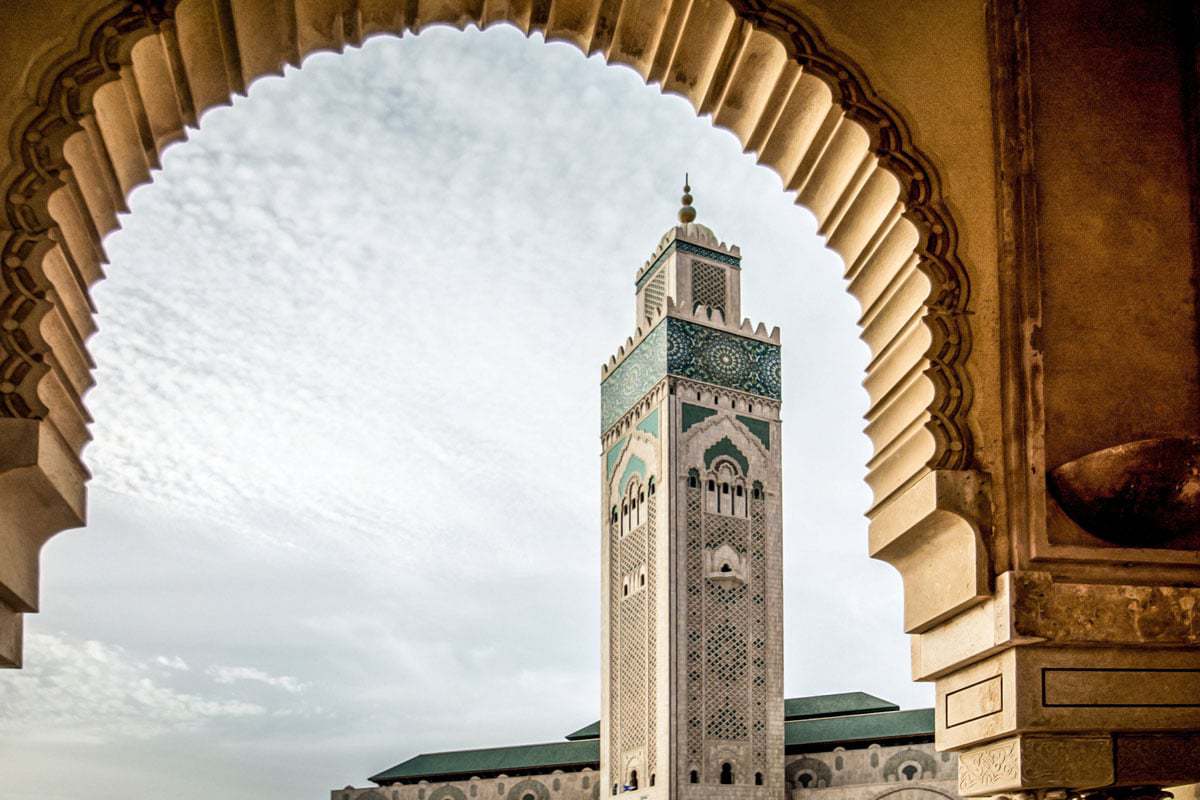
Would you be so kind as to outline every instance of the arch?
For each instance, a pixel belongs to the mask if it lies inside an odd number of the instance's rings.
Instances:
[[[550,800],[551,794],[549,789],[539,780],[531,778],[519,781],[512,786],[508,791],[506,795],[506,800],[524,800],[526,794],[533,794],[534,800]]]
[[[892,781],[908,781],[920,779],[929,780],[937,777],[937,760],[928,752],[912,748],[907,748],[891,755],[884,764],[882,772],[885,780]],[[905,767],[916,766],[916,772],[910,775],[905,772]]]
[[[467,0],[385,0],[363,5],[324,0],[278,5],[267,0],[212,4],[201,0],[157,0],[117,5],[92,0],[96,11],[77,28],[78,38],[29,66],[27,101],[7,139],[13,163],[0,180],[0,418],[35,422],[12,429],[38,443],[36,474],[10,491],[58,498],[55,509],[27,522],[29,554],[16,594],[16,613],[36,609],[37,550],[50,534],[83,523],[85,470],[80,455],[90,436],[82,397],[93,381],[85,343],[94,328],[87,291],[102,275],[103,237],[115,228],[130,190],[150,180],[165,147],[186,137],[186,128],[264,75],[278,74],[317,51],[340,51],[373,35],[413,33],[436,23],[460,27],[507,23],[633,68],[645,79],[685,98],[752,150],[817,217],[821,232],[846,264],[850,290],[864,307],[863,334],[873,356],[865,384],[870,398],[867,432],[874,449],[867,476],[877,510],[932,471],[978,469],[970,421],[972,390],[965,369],[971,345],[969,277],[957,254],[957,228],[942,200],[937,172],[913,143],[907,123],[877,94],[851,59],[830,47],[802,13],[758,0],[732,0],[693,6],[690,13],[656,13],[639,0],[584,0],[578,3],[493,4]],[[948,611],[939,607],[911,622],[912,631]],[[877,554],[908,570],[902,558],[880,547]],[[987,593],[976,589],[951,611]]]
[[[927,786],[905,786],[887,790],[871,799],[874,800],[920,800],[956,800],[955,795]]]
[[[447,784],[435,788],[428,794],[428,800],[467,800],[466,795],[460,788]]]
[[[786,783],[789,789],[820,788],[830,786],[832,781],[832,770],[824,761],[810,756],[803,756],[787,763],[785,770]]]

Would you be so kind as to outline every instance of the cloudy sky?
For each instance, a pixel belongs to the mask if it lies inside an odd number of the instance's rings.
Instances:
[[[318,55],[284,78],[261,81],[232,107],[212,111],[188,143],[170,149],[155,185],[137,190],[122,231],[109,238],[110,278],[95,291],[102,331],[93,339],[98,385],[88,398],[95,417],[89,527],[54,537],[43,553],[42,612],[27,618],[25,670],[0,674],[0,779],[10,800],[141,797],[315,800],[422,750],[552,740],[598,717],[598,366],[633,329],[633,274],[673,221],[683,173],[690,170],[700,219],[743,250],[744,311],[784,331],[786,684],[788,695],[865,689],[911,707],[930,704],[929,688],[910,684],[897,574],[865,556],[864,346],[855,337],[856,304],[842,291],[840,264],[815,235],[813,220],[728,135],[624,69],[503,29],[462,33],[439,29],[402,40],[380,38],[342,56]]]

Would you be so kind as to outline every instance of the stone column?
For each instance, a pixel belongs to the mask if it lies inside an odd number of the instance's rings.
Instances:
[[[0,505],[0,667],[20,667],[22,658],[22,614],[37,611],[38,599],[39,553],[44,543],[57,532],[84,524],[86,473],[74,453],[47,422],[0,417],[0,496],[5,500]]]

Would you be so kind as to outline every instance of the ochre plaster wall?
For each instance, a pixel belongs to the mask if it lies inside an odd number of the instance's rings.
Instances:
[[[1200,432],[1200,357],[1197,352],[1195,274],[1183,84],[1184,56],[1179,49],[1182,5],[1165,2],[1133,3],[1110,0],[1063,0],[1029,4],[1031,83],[1038,209],[1037,224],[1044,297],[1042,343],[1045,367],[1046,458],[1048,469],[1107,446],[1159,435]]]

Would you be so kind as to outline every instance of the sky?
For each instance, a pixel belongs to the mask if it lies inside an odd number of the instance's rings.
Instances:
[[[94,417],[88,527],[55,536],[43,550],[41,613],[26,617],[25,668],[0,674],[0,781],[9,800],[143,797],[304,800],[353,784],[420,751],[557,740],[599,716],[599,366],[634,329],[634,274],[675,220],[683,174],[689,171],[699,219],[743,251],[743,312],[783,331],[785,688],[789,696],[861,689],[913,708],[931,704],[931,688],[911,683],[898,574],[866,556],[865,348],[856,337],[857,304],[843,291],[842,265],[817,236],[813,219],[726,133],[628,70],[507,28],[460,32],[436,27],[415,37],[375,39],[342,55],[320,54],[206,116],[187,142],[170,148],[154,184],[135,190],[122,230],[108,237],[108,279],[94,290],[101,331],[91,341],[98,383],[87,400]]]

